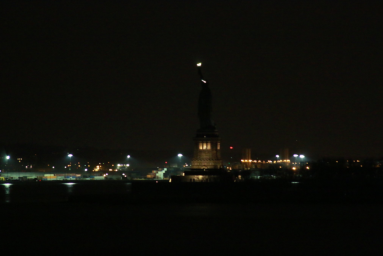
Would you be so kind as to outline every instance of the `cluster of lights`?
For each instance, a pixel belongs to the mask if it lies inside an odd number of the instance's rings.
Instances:
[[[245,159],[241,159],[241,162],[251,162],[258,163],[256,162],[261,163],[282,163],[280,162],[290,163],[290,160],[288,159],[280,160],[276,161],[268,160],[267,161],[263,160],[257,160]]]

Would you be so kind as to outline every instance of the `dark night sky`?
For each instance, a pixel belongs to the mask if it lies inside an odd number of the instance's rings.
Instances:
[[[85,2],[55,1],[24,3],[1,3],[1,94],[1,122],[0,143],[39,143],[48,145],[87,146],[110,148],[185,150],[192,148],[192,139],[198,126],[197,104],[200,87],[195,63],[202,61],[204,75],[209,80],[213,96],[213,116],[225,147],[231,145],[237,148],[250,147],[254,152],[274,154],[286,146],[313,156],[382,156],[383,143],[382,58],[383,35],[382,9],[373,2],[343,3],[332,1],[192,1],[125,1]]]

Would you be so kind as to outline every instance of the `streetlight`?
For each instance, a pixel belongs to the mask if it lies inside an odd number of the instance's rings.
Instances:
[[[71,159],[73,156],[73,154],[68,154],[68,156],[70,159],[70,167],[72,164],[71,163]],[[71,167],[68,169],[71,170]]]
[[[130,160],[131,156],[129,155],[127,155],[127,164],[128,162],[127,166],[130,166]],[[128,167],[124,168],[127,169],[127,168]]]
[[[184,154],[179,153],[177,156],[179,157],[180,167],[181,169],[182,166],[181,159],[183,155]]]
[[[6,167],[8,163],[8,161],[10,159],[10,156],[9,155],[6,156]],[[7,171],[8,177],[9,177],[9,173]],[[6,169],[4,168],[4,169]],[[6,171],[4,170],[4,171]]]
[[[302,154],[298,156],[300,157],[298,158],[302,159],[302,162],[305,157],[303,154]],[[300,163],[301,165],[301,162]]]

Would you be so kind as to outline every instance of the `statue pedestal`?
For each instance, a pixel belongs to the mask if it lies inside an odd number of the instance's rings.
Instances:
[[[221,139],[218,134],[218,131],[213,127],[211,128],[203,129],[199,129],[194,139],[194,156],[192,161],[191,170],[209,170],[213,169],[218,170],[224,168],[222,163],[220,147]]]

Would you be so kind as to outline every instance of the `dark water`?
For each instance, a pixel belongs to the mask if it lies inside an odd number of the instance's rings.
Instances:
[[[1,243],[3,249],[9,249],[14,253],[39,253],[61,255],[107,254],[112,255],[255,255],[287,255],[292,254],[327,255],[379,253],[383,250],[382,242],[383,238],[383,204],[375,203],[258,203],[240,201],[240,203],[196,203],[157,202],[141,200],[125,200],[134,194],[141,194],[141,199],[148,197],[157,191],[153,187],[150,193],[145,193],[140,189],[131,189],[131,185],[126,182],[86,183],[75,184],[50,183],[38,184],[13,184],[9,186],[9,203],[2,202],[0,214],[2,236]],[[162,194],[158,193],[152,197],[160,200]],[[3,199],[7,198],[6,191],[3,187]]]
[[[72,200],[74,198],[94,198],[111,197],[126,196],[130,194],[131,188],[131,183],[119,181],[57,181],[35,182],[30,181],[26,182],[8,182],[0,183],[0,194],[1,202],[6,203],[16,203],[39,202],[64,202]]]

